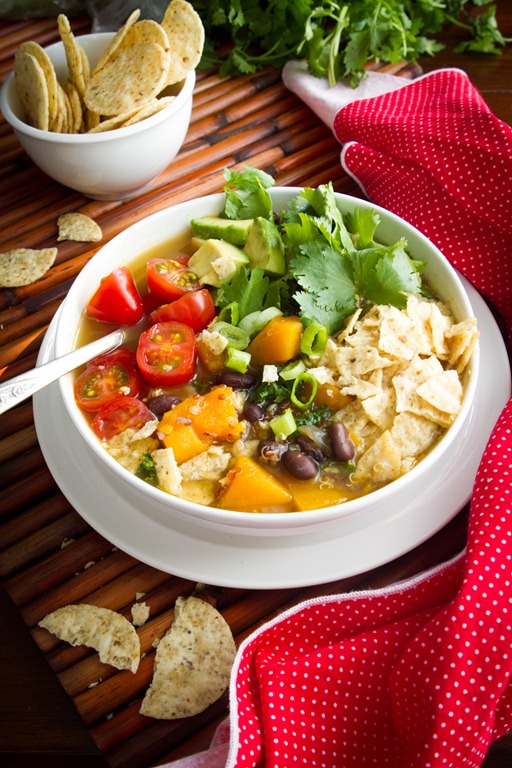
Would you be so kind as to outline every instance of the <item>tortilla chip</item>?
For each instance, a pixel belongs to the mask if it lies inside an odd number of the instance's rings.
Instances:
[[[33,41],[28,41],[20,44],[18,51],[30,54],[36,59],[42,69],[46,84],[48,95],[49,121],[54,121],[58,106],[57,91],[58,83],[54,67],[52,62],[44,49],[37,43]]]
[[[93,73],[85,91],[84,100],[88,109],[102,115],[111,116],[134,109],[142,105],[157,95],[164,87],[169,66],[169,53],[157,43],[152,42],[142,45],[138,44],[119,48],[114,56],[99,71]]]
[[[428,379],[417,388],[417,395],[435,408],[445,413],[456,415],[461,408],[463,391],[459,376],[455,370],[446,370]]]
[[[130,15],[123,26],[118,30],[94,67],[92,72],[99,72],[106,63],[115,53],[117,49],[122,42],[129,29],[138,19],[140,15],[140,9],[135,9]]]
[[[59,230],[58,241],[71,240],[81,242],[95,242],[101,240],[102,236],[102,231],[99,225],[91,218],[84,214],[76,212],[71,212],[59,216],[57,223]]]
[[[140,659],[140,642],[134,626],[122,615],[109,609],[87,604],[71,604],[63,607],[47,615],[39,622],[39,626],[43,627],[56,636],[74,646],[83,645],[93,648],[98,652],[100,661],[121,670],[126,669],[136,673]]]
[[[405,313],[394,307],[390,306],[381,308],[382,319],[381,320],[379,340],[378,346],[381,351],[393,357],[405,360],[410,360],[414,355],[420,353],[421,342],[414,321]]]
[[[28,122],[31,126],[43,130],[49,130],[49,97],[48,88],[43,70],[37,60],[32,54],[22,50],[18,50],[15,55],[13,70],[15,74],[17,91]]]
[[[161,45],[164,50],[169,50],[170,47],[168,35],[162,26],[155,21],[150,19],[142,19],[144,20],[138,21],[127,29],[126,33],[117,50],[116,55],[121,49],[130,47],[134,45],[139,45],[143,46],[147,44],[154,43]]]
[[[127,127],[151,116],[159,112],[173,102],[175,97],[171,96],[154,98],[139,109],[123,122],[120,127]]]
[[[193,7],[185,0],[173,0],[166,9],[162,23],[162,27],[166,31],[170,44],[172,56],[166,85],[171,85],[184,79],[191,70],[195,68],[200,61],[204,45],[205,34],[203,25],[200,17]]]
[[[83,115],[81,100],[75,85],[69,81],[66,81],[62,87],[69,101],[71,115],[70,122],[70,133],[78,133],[83,131],[84,118]]]
[[[422,358],[415,356],[408,367],[403,371],[399,372],[393,379],[393,384],[397,399],[397,412],[408,411],[416,412],[413,406],[418,406],[418,397],[416,393],[417,388],[430,377],[442,373],[443,369],[441,364],[435,356],[431,356],[428,358]]]
[[[59,14],[57,18],[59,33],[63,43],[65,50],[69,74],[69,79],[75,86],[82,99],[85,91],[85,80],[83,66],[84,55],[83,50],[74,37],[68,18],[63,14]]]
[[[417,457],[427,452],[439,438],[442,430],[438,424],[421,416],[405,412],[396,416],[390,431],[392,437],[399,449],[402,455],[402,461],[407,457]]]
[[[196,715],[218,700],[228,686],[236,649],[231,630],[220,613],[209,604],[195,597],[185,598],[181,597],[176,600],[174,621],[167,633],[159,642],[155,656],[153,680],[143,699],[140,710],[141,714],[158,719],[175,719]]]
[[[50,269],[54,262],[57,255],[57,248],[34,249],[18,248],[0,254],[0,287],[21,287],[31,284],[40,278]]]
[[[353,475],[354,482],[359,482],[368,479],[378,484],[384,484],[392,481],[398,478],[401,473],[401,452],[398,446],[394,440],[389,430],[385,430],[377,439],[357,461],[355,471]]]

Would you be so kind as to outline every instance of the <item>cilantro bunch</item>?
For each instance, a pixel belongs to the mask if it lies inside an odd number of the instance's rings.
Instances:
[[[223,41],[230,44],[230,50],[222,65],[221,74],[254,72],[266,66],[282,67],[291,58],[307,60],[310,73],[320,77],[326,76],[332,86],[339,78],[348,78],[354,86],[364,73],[364,66],[371,60],[392,63],[415,60],[421,55],[434,55],[444,47],[436,39],[436,35],[447,25],[457,25],[467,32],[468,39],[455,49],[498,54],[507,41],[501,34],[496,23],[496,7],[485,0],[349,0],[322,0],[318,2],[311,0],[191,0],[201,17],[207,34],[203,65],[210,65],[217,60],[217,50]]]
[[[359,307],[365,308],[375,304],[387,304],[405,309],[408,293],[428,294],[421,276],[426,263],[411,258],[406,251],[406,243],[402,240],[386,246],[373,238],[380,219],[375,209],[357,208],[352,215],[342,214],[337,205],[332,185],[328,183],[315,189],[305,188],[289,202],[279,217],[279,226],[284,243],[287,268],[284,277],[272,278],[259,268],[242,267],[232,280],[217,291],[215,301],[221,309],[237,303],[239,320],[257,310],[275,307],[300,316],[306,326],[318,322],[330,335],[340,330],[349,316]],[[246,166],[242,173],[225,170],[225,207],[222,215],[227,218],[240,219],[258,216],[273,219],[272,200],[267,190],[274,184],[273,178],[264,172]]]

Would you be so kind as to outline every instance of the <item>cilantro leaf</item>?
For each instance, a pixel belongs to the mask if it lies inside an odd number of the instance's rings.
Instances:
[[[343,216],[336,203],[332,181],[315,189],[305,187],[290,205],[290,216],[285,216],[285,221],[293,222],[300,213],[306,214],[312,219],[311,224],[315,224],[318,229],[331,244],[341,249],[350,250],[353,246],[352,240],[344,222]]]
[[[263,171],[248,166],[244,166],[243,172],[235,172],[228,169],[223,170],[226,181],[224,188],[226,198],[224,210],[221,215],[231,219],[245,219],[260,216],[268,219],[272,218],[272,201],[267,189],[274,184],[274,179]]]
[[[218,291],[215,302],[217,306],[221,308],[233,302],[238,302],[239,312],[239,320],[252,312],[260,310],[263,308],[270,281],[261,268],[256,267],[252,269],[244,266],[237,271],[231,282],[224,285]]]
[[[332,308],[328,309],[320,305],[316,299],[315,294],[303,291],[298,291],[293,296],[299,307],[301,316],[306,320],[318,322],[327,329],[328,334],[332,335],[342,328],[347,318],[355,311],[356,307],[355,296],[344,308]]]
[[[347,259],[330,246],[322,247],[321,243],[314,241],[301,246],[298,253],[291,259],[290,267],[294,276],[301,288],[309,292],[314,293],[319,304],[328,309],[340,308],[352,301],[355,291],[352,266]]]
[[[374,209],[362,208],[358,208],[351,214],[346,214],[347,224],[350,230],[353,243],[359,249],[369,248],[375,245],[374,235],[377,227],[380,221],[380,217]]]
[[[380,0],[353,0],[349,3],[344,0],[274,0],[260,4],[255,0],[190,0],[202,19],[206,34],[203,69],[228,41],[231,45],[221,67],[221,74],[254,72],[268,66],[281,67],[290,59],[304,59],[312,75],[326,77],[331,86],[342,77],[355,86],[364,76],[368,62],[377,61],[393,63],[401,60],[414,61],[421,54],[433,55],[443,47],[434,37],[445,28],[457,26],[466,29],[470,39],[455,48],[455,52],[499,53],[510,40],[500,34],[495,17],[495,5],[489,5],[487,0]]]
[[[405,308],[407,303],[406,293],[421,293],[422,287],[421,275],[426,263],[411,259],[405,250],[405,244],[402,240],[390,247],[379,247],[357,251],[351,254],[357,293],[361,296],[377,304],[389,304],[401,309]]]

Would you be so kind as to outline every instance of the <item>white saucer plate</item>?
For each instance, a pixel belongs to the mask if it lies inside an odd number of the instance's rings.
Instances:
[[[476,397],[466,430],[451,448],[442,469],[432,468],[418,497],[384,518],[375,511],[345,517],[321,530],[287,537],[228,534],[204,528],[170,516],[135,497],[105,469],[80,437],[63,404],[57,382],[34,396],[34,416],[40,446],[49,468],[63,494],[90,526],[116,546],[143,562],[170,574],[204,583],[250,589],[273,589],[306,586],[325,583],[362,573],[397,558],[425,541],[450,521],[469,500],[478,465],[493,427],[510,394],[510,370],[505,345],[492,315],[483,300],[471,285],[464,281],[479,324],[481,364]],[[54,358],[55,320],[45,336],[38,360],[39,364]]]

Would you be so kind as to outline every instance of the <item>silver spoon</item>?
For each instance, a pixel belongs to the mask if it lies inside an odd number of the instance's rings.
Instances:
[[[117,330],[104,337],[96,340],[74,351],[21,374],[0,384],[0,414],[10,409],[65,374],[73,370],[100,355],[113,350],[120,346],[125,338],[124,330]]]

